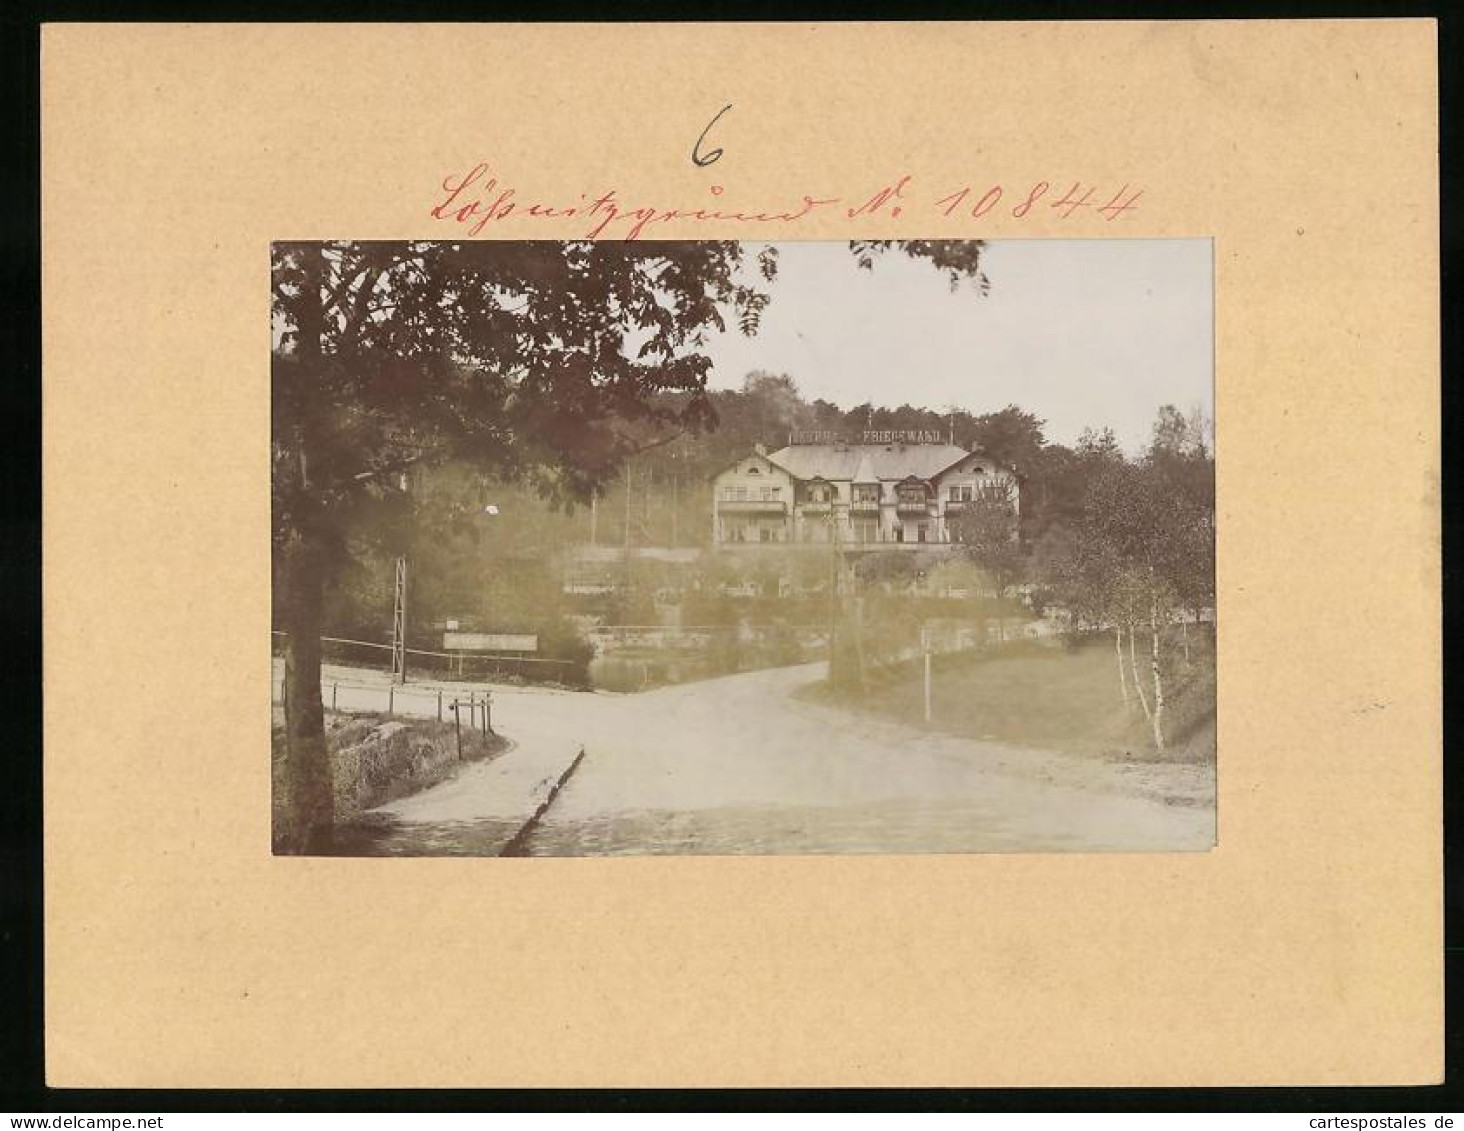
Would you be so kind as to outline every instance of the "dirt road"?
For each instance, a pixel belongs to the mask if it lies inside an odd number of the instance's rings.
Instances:
[[[795,699],[792,692],[823,674],[822,664],[741,674],[633,695],[529,691],[496,693],[495,722],[527,753],[539,751],[548,763],[566,761],[582,744],[587,754],[528,842],[531,855],[1034,851],[1191,851],[1211,848],[1216,837],[1210,778],[1192,784],[1185,804],[1165,803],[1152,790],[1154,772],[1086,758],[943,735]],[[392,829],[376,848],[386,852],[488,852],[503,836],[502,788],[484,768],[391,806]]]

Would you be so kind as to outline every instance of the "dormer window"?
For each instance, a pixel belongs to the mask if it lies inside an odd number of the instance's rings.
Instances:
[[[760,474],[760,470],[755,466],[750,466],[747,470],[746,474],[751,475],[756,475]]]

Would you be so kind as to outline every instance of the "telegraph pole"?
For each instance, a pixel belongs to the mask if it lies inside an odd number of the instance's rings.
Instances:
[[[396,561],[392,653],[392,682],[404,685],[407,677],[406,662],[406,608],[407,560],[405,556],[399,556]]]
[[[929,724],[932,719],[932,675],[931,668],[932,660],[930,635],[928,623],[922,625],[921,637],[923,654],[924,682],[924,721]]]
[[[828,518],[831,548],[830,559],[829,628],[829,682],[834,684],[836,664],[836,639],[838,610],[839,556],[839,533],[834,502],[830,499]]]
[[[625,492],[625,507],[624,526],[625,588],[628,598],[632,585],[632,532],[631,528],[632,514],[632,469],[631,462],[628,457],[624,462]]]

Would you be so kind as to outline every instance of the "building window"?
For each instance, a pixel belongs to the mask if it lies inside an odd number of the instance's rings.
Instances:
[[[917,530],[917,538],[918,542],[923,543],[927,541],[928,525],[923,523],[918,525]]]
[[[896,543],[904,543],[904,528],[897,524],[892,528],[893,538]]]
[[[747,469],[746,474],[751,475],[759,475],[760,473],[759,469],[755,466],[751,466]]]
[[[877,503],[879,499],[879,487],[875,485],[858,485],[853,488],[853,501],[857,503]]]
[[[766,526],[760,527],[760,541],[765,543],[774,541],[774,530]]]

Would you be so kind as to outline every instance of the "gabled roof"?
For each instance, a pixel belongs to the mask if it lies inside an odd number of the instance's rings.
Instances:
[[[973,451],[968,453],[963,454],[952,461],[946,466],[941,468],[931,476],[932,480],[937,479],[941,476],[952,470],[966,459],[974,457],[990,462],[983,454],[977,451]]]
[[[795,473],[774,458],[775,453],[771,455],[766,453],[752,451],[738,457],[715,470],[707,476],[708,481],[714,479],[749,459],[760,459],[797,478]]]
[[[766,458],[797,478],[805,481],[821,475],[825,479],[857,482],[896,481],[910,476],[928,480],[969,456],[969,451],[950,444],[890,444],[849,445],[819,444],[785,446]]]

